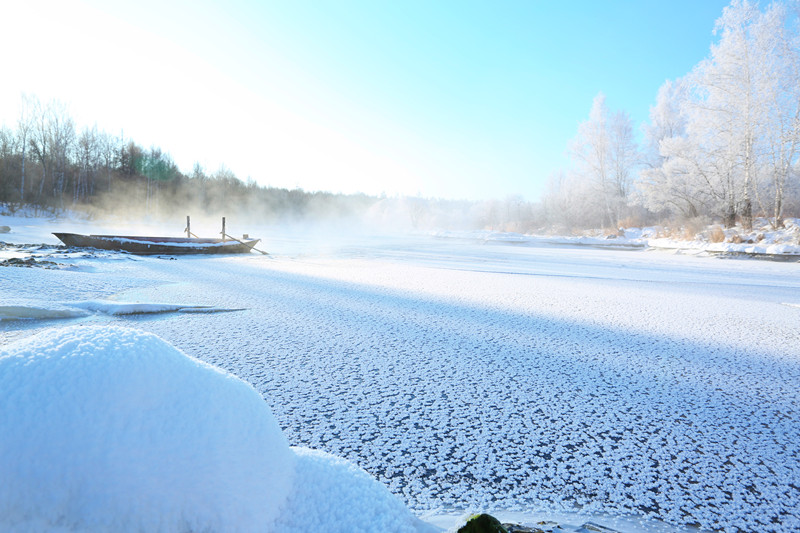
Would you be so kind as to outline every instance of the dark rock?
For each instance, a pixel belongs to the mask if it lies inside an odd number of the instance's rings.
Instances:
[[[4,266],[18,266],[23,267],[28,266],[32,266],[36,264],[36,260],[31,257],[23,259],[24,258],[11,258],[0,262]]]
[[[546,533],[545,530],[539,528],[533,527],[524,526],[517,524],[503,523],[502,526],[510,533]]]
[[[38,261],[32,257],[28,257],[26,258],[12,258],[0,261],[0,267],[40,267],[49,269],[54,268],[60,268],[59,264],[51,261],[43,260]]]
[[[8,226],[0,226],[0,234],[9,233],[11,230],[12,229]]]
[[[460,528],[457,533],[508,533],[507,529],[495,518],[490,515],[484,513],[470,517],[465,525]]]
[[[579,530],[580,531],[590,532],[605,533],[619,533],[618,531],[592,522],[588,522],[583,524]]]

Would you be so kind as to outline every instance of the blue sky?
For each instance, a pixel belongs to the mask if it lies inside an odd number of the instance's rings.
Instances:
[[[186,172],[196,160],[212,173],[224,164],[243,179],[251,178],[262,184],[303,189],[477,199],[518,195],[536,201],[548,177],[566,163],[564,152],[599,91],[605,92],[610,108],[627,110],[638,129],[664,80],[682,76],[709,53],[714,23],[728,2],[713,0],[571,2],[439,0],[195,1],[35,0],[9,3],[6,20],[17,20],[13,31],[0,34],[0,46],[21,50],[11,60],[0,93],[0,122],[14,126],[21,91],[65,101],[80,126],[92,125],[168,151]]]

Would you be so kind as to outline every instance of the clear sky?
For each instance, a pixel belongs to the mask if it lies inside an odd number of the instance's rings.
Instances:
[[[3,75],[0,84],[0,123],[15,127],[22,92],[65,102],[78,127],[91,126],[130,138],[144,147],[159,146],[187,173],[199,161],[210,174],[224,164],[242,179],[252,178],[262,185],[339,192],[478,199],[517,195],[536,201],[550,175],[566,164],[565,149],[598,92],[605,92],[610,108],[627,110],[638,129],[663,82],[683,75],[708,54],[715,22],[728,2],[719,0],[622,1],[458,0],[0,0]]]

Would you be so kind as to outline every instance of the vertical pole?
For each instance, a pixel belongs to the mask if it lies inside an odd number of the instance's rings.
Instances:
[[[225,217],[222,217],[222,240],[225,241],[226,239],[226,232],[225,228],[226,222]]]
[[[186,220],[187,218],[186,227],[187,238],[190,238],[191,236],[190,225],[190,217],[191,216],[187,215]]]

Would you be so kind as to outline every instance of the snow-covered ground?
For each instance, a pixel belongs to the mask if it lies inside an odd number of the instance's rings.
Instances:
[[[719,226],[711,226],[687,239],[685,232],[680,231],[674,232],[662,227],[630,228],[611,235],[601,230],[595,230],[579,236],[526,235],[491,231],[471,232],[442,231],[435,234],[441,237],[477,239],[487,242],[501,242],[509,244],[534,245],[561,245],[627,249],[657,249],[697,255],[744,256],[777,260],[800,261],[800,219],[786,218],[783,228],[773,229],[767,219],[759,218],[754,221],[752,231],[746,231],[739,227],[724,229]],[[684,233],[683,238],[674,238],[674,233]]]
[[[0,320],[2,345],[66,325],[120,325],[155,334],[188,355],[217,366],[252,384],[268,403],[289,444],[330,452],[367,470],[424,519],[448,529],[464,512],[485,510],[522,521],[553,519],[576,524],[589,520],[625,531],[658,529],[658,521],[732,531],[796,531],[800,523],[800,263],[702,257],[633,247],[616,249],[553,244],[515,236],[489,238],[484,234],[396,235],[342,234],[331,228],[317,232],[269,228],[259,234],[269,255],[165,258],[18,246],[0,250],[0,258],[34,256],[43,268],[0,268],[0,319],[23,314],[28,320]],[[0,224],[13,228],[0,242],[57,244],[48,232],[115,233],[107,228],[0,217]]]

